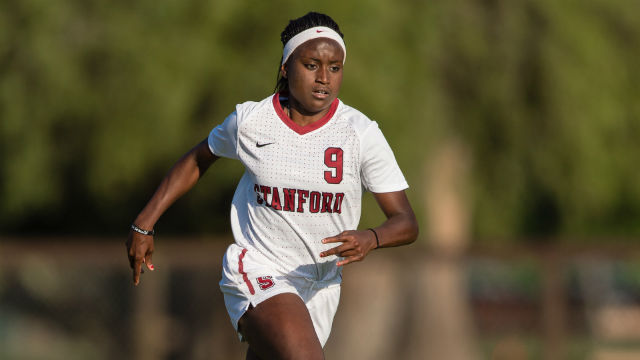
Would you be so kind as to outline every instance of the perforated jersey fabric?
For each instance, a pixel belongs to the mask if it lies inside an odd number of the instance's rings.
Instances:
[[[236,189],[231,206],[231,225],[236,244],[243,248],[258,252],[273,265],[274,269],[286,276],[302,277],[314,281],[334,281],[340,278],[340,268],[334,264],[339,260],[334,256],[320,258],[319,253],[338,245],[320,243],[324,238],[357,228],[361,214],[361,198],[364,190],[380,193],[404,190],[408,185],[385,138],[376,123],[357,110],[335,99],[328,113],[321,119],[308,126],[299,126],[287,117],[280,104],[280,94],[275,94],[259,102],[246,102],[236,106],[236,110],[210,132],[208,140],[209,148],[215,155],[239,160],[244,164],[245,171]]]

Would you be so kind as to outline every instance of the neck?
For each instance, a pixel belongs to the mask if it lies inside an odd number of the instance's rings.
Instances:
[[[289,109],[288,114],[292,121],[299,125],[304,126],[312,124],[317,121],[323,118],[323,116],[327,113],[329,109],[324,110],[321,112],[314,114],[306,114],[301,112],[294,108],[293,109]]]
[[[314,113],[306,111],[299,106],[292,98],[289,98],[289,101],[284,104],[284,108],[285,112],[290,119],[297,124],[301,126],[306,126],[312,124],[317,121],[323,118],[327,114],[330,109],[330,107]]]

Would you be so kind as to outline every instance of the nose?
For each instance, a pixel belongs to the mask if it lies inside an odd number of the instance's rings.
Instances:
[[[316,82],[323,84],[327,84],[329,81],[329,72],[327,67],[321,66],[316,73]]]

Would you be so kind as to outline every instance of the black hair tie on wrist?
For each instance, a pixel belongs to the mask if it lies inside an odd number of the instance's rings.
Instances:
[[[372,228],[368,228],[368,230],[372,231],[374,233],[376,241],[376,247],[373,249],[376,249],[380,247],[379,238],[377,232]]]

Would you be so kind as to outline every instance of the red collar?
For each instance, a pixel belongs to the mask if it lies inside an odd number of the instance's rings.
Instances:
[[[306,126],[302,126],[296,123],[288,116],[286,114],[284,110],[280,104],[280,93],[275,93],[272,100],[273,105],[276,112],[282,121],[291,129],[300,135],[303,135],[319,128],[326,124],[334,115],[340,102],[338,98],[334,99],[330,106],[329,111],[320,119]]]

